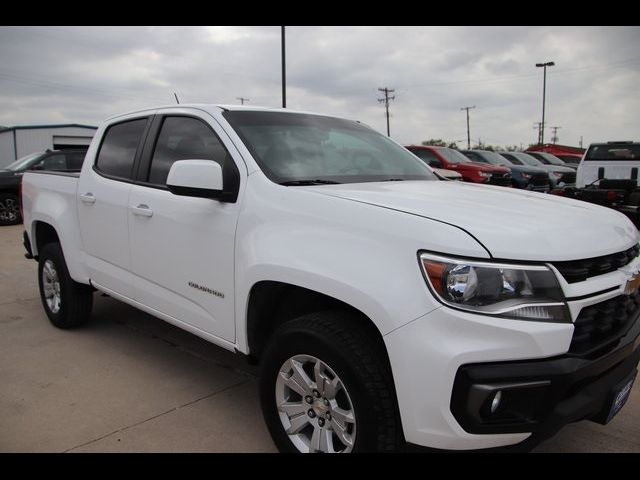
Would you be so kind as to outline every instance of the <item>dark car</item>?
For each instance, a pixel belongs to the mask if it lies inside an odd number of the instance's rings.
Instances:
[[[26,170],[80,171],[87,149],[77,150],[48,150],[44,152],[38,152],[27,155],[0,169],[0,226],[17,224],[22,221],[19,206],[19,191],[22,175]]]
[[[461,152],[471,160],[475,162],[486,163],[498,166],[505,166],[511,170],[511,176],[512,186],[517,188],[547,192],[550,188],[550,183],[547,171],[543,169],[527,165],[516,165],[500,154],[492,151],[478,150],[465,150]]]
[[[477,163],[470,160],[458,151],[450,148],[429,146],[417,146],[413,145],[404,147],[433,168],[452,170],[461,174],[464,181],[468,182],[488,184],[507,186],[511,186],[511,174],[509,169],[505,167],[490,165],[486,163]]]
[[[548,165],[563,166],[572,168],[577,169],[577,165],[573,164],[569,164],[555,155],[547,152],[537,152],[527,151],[526,153],[532,156],[542,162],[543,164]]]
[[[551,188],[570,186],[575,185],[576,179],[576,171],[572,168],[566,166],[554,165],[556,164],[550,165],[546,164],[526,152],[511,152],[499,151],[500,154],[516,165],[527,165],[544,169],[548,172]]]

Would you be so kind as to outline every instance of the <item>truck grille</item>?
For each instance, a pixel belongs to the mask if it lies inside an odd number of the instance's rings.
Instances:
[[[576,180],[576,173],[574,172],[568,172],[563,174],[560,180],[560,182],[564,182],[566,184],[575,184]]]
[[[529,184],[534,186],[537,187],[549,187],[549,178],[547,174],[541,173],[543,174],[534,174],[529,181]]]
[[[494,185],[506,186],[510,186],[511,184],[511,174],[509,173],[505,173],[503,174],[499,173],[495,173],[491,175],[491,176],[488,183]]]
[[[640,312],[640,293],[636,291],[635,295],[621,295],[600,303],[582,309],[574,325],[575,329],[569,351],[577,355],[587,356],[595,353],[601,354],[605,349],[613,349],[621,338],[628,332],[637,320]]]
[[[636,245],[622,252],[589,259],[552,263],[556,267],[568,283],[574,283],[586,280],[591,277],[614,271],[628,264],[640,254],[640,245]]]

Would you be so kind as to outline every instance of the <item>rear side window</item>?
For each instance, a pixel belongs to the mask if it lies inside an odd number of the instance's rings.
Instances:
[[[133,166],[137,149],[140,143],[147,122],[147,118],[124,122],[113,125],[106,131],[96,162],[96,168],[101,172],[107,175],[128,179],[133,177]]]
[[[80,170],[82,166],[85,157],[85,153],[77,153],[66,153],[67,161],[67,169],[72,170]]]
[[[150,168],[148,182],[157,185],[166,185],[167,178],[171,167],[175,161],[188,159],[211,160],[215,161],[221,165],[225,177],[234,170],[234,164],[227,151],[213,131],[203,122],[194,118],[184,117],[166,117],[163,122],[154,151]]]
[[[44,159],[42,163],[42,168],[45,170],[67,170],[67,159],[64,153],[57,154],[51,155]]]

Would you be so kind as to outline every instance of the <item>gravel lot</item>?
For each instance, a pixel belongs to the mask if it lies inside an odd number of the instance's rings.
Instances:
[[[73,331],[61,331],[50,325],[39,302],[35,262],[24,258],[21,238],[23,226],[0,227],[0,426],[0,452],[274,452],[275,448],[264,425],[259,407],[255,369],[232,354],[124,304],[96,293],[93,320],[87,327]],[[636,385],[629,401],[620,414],[606,428],[588,421],[571,425],[535,450],[542,452],[640,452],[640,387]]]

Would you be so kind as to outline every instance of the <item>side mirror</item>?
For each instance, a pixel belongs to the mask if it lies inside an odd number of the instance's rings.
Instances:
[[[41,163],[34,165],[30,167],[30,170],[44,170],[44,165],[43,167],[42,163]]]
[[[223,194],[223,177],[222,168],[219,163],[212,160],[181,160],[173,163],[170,169],[167,179],[167,187],[172,193],[176,195],[206,198],[220,198]]]

